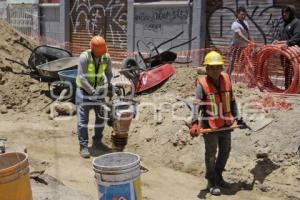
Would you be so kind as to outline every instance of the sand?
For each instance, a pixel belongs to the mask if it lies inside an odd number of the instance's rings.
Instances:
[[[214,197],[206,193],[205,188],[204,143],[201,137],[192,139],[189,135],[188,128],[185,123],[190,121],[191,113],[185,104],[177,101],[176,96],[192,101],[194,93],[194,80],[198,76],[196,68],[185,66],[177,66],[175,75],[170,78],[164,85],[148,94],[143,94],[135,98],[141,102],[138,108],[138,115],[131,125],[128,143],[125,150],[140,155],[142,159],[142,166],[149,170],[141,174],[143,199],[149,200],[200,199],[231,199],[269,200],[273,199],[292,200],[300,199],[300,156],[296,153],[300,139],[300,102],[299,97],[285,98],[292,106],[292,110],[264,109],[258,109],[256,103],[267,95],[255,89],[248,89],[242,84],[235,84],[234,88],[236,96],[244,115],[246,121],[254,121],[263,116],[273,118],[273,122],[263,129],[256,132],[236,129],[232,134],[232,150],[224,175],[225,179],[231,183],[231,188],[223,191],[223,195],[219,197]],[[41,179],[49,180],[48,176],[54,179],[50,184],[42,188],[49,192],[43,196],[42,189],[35,179],[31,180],[35,199],[66,199],[66,195],[71,197],[75,193],[84,197],[93,199],[97,199],[97,189],[92,168],[92,158],[111,151],[111,144],[110,140],[111,128],[106,127],[104,131],[104,142],[108,148],[102,151],[93,151],[91,159],[82,159],[79,154],[79,148],[76,131],[76,117],[72,116],[55,118],[51,120],[47,111],[47,106],[52,100],[48,95],[48,84],[35,79],[26,74],[29,70],[19,65],[6,61],[5,57],[12,58],[26,64],[30,54],[29,50],[14,42],[20,38],[28,45],[35,46],[34,42],[11,29],[7,24],[0,22],[2,27],[0,31],[0,104],[0,135],[8,138],[7,146],[26,145],[32,173],[43,171],[47,176]],[[69,192],[57,192],[63,183]],[[93,131],[90,126],[90,137]]]

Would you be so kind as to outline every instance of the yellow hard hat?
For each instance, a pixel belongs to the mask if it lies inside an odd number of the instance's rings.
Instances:
[[[220,55],[221,54],[215,51],[212,51],[208,53],[205,57],[204,61],[204,65],[222,65],[224,64],[222,56]]]

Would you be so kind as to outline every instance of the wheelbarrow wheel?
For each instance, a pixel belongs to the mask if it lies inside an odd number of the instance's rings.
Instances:
[[[137,61],[133,58],[127,58],[123,60],[122,65],[122,72],[125,77],[131,80],[133,80],[139,76],[139,70],[140,72],[139,67]]]

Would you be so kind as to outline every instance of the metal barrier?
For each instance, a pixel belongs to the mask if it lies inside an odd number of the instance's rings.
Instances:
[[[7,8],[7,20],[10,25],[20,32],[28,36],[33,36],[34,34],[34,25],[33,20],[34,12],[34,8],[32,4],[26,4],[18,5],[20,4],[12,5],[10,4]]]

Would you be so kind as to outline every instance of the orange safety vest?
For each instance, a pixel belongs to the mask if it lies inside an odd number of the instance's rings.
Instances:
[[[197,82],[197,83],[201,85],[206,96],[207,97],[205,101],[204,100],[206,107],[206,111],[208,118],[208,123],[210,127],[210,128],[217,129],[225,126],[229,126],[233,124],[234,119],[231,110],[231,102],[235,100],[232,94],[232,87],[230,79],[228,74],[224,73],[221,73],[220,80],[220,91],[217,90],[214,85],[210,83],[207,76],[205,77],[198,77]]]

